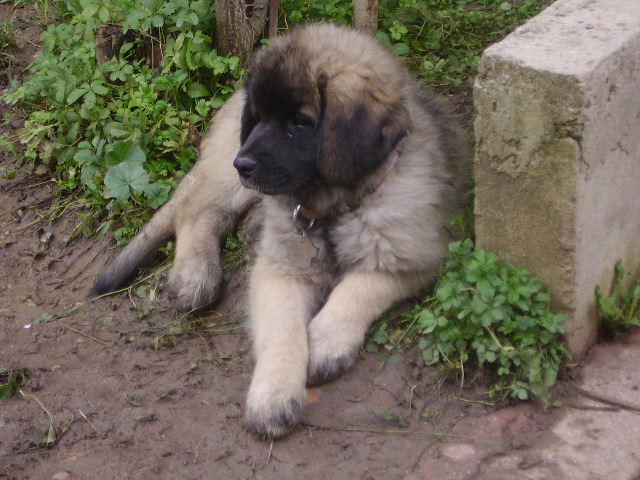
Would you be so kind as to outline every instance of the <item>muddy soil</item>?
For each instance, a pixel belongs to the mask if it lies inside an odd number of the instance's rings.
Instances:
[[[227,274],[226,292],[222,301],[205,311],[186,317],[174,310],[162,289],[162,274],[153,278],[144,292],[126,292],[93,301],[86,296],[97,274],[116,253],[112,238],[67,241],[81,221],[72,211],[51,222],[45,214],[66,201],[57,194],[55,184],[46,176],[22,171],[11,181],[5,175],[15,169],[14,156],[0,150],[0,384],[24,372],[24,380],[8,399],[0,400],[0,479],[352,479],[400,479],[415,471],[424,453],[453,441],[482,441],[482,419],[498,408],[473,401],[487,385],[480,379],[467,379],[463,393],[454,378],[444,378],[438,368],[425,368],[416,349],[407,352],[398,363],[378,354],[363,353],[354,368],[335,382],[309,391],[309,402],[300,424],[286,439],[269,443],[255,438],[245,428],[242,409],[252,369],[249,340],[243,325],[246,319],[246,265]],[[1,66],[0,93],[21,76],[36,50],[39,31],[25,12],[14,12],[9,4],[0,4],[0,21],[16,20],[19,43],[9,52],[14,60]],[[501,443],[499,449],[521,448],[539,437],[554,421],[554,414],[529,405],[527,428],[519,430],[517,442]],[[13,139],[21,119],[8,105],[0,104],[1,113],[11,118],[1,132]],[[459,435],[454,427],[463,420],[478,427]]]

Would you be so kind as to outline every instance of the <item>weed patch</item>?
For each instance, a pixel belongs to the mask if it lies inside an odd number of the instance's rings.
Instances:
[[[196,141],[201,130],[206,129],[210,116],[234,90],[233,83],[244,73],[238,59],[217,56],[212,39],[214,20],[213,3],[207,0],[141,1],[78,0],[57,3],[59,23],[49,25],[41,37],[42,48],[32,67],[30,79],[4,96],[7,102],[20,104],[29,116],[19,134],[19,141],[25,145],[23,161],[38,161],[48,166],[54,173],[59,192],[82,193],[83,222],[89,225],[81,230],[103,236],[114,224],[121,225],[115,236],[121,244],[126,242],[148,218],[149,212],[167,201],[181,174],[189,169],[197,155]],[[96,52],[96,38],[103,24],[122,25],[116,32],[120,36],[121,45],[112,58],[98,60]]]
[[[550,296],[543,288],[542,282],[527,271],[514,266],[501,264],[496,253],[474,250],[472,240],[451,243],[441,268],[441,277],[432,296],[404,316],[405,326],[400,335],[396,332],[388,334],[388,324],[383,324],[375,330],[368,344],[381,345],[391,342],[398,346],[402,340],[417,341],[426,365],[440,364],[460,371],[463,382],[465,369],[472,365],[487,368],[495,375],[496,380],[489,393],[492,398],[542,399],[547,405],[551,403],[550,387],[556,382],[561,363],[571,355],[559,339],[564,332],[563,323],[567,318],[562,315],[552,313],[549,309]]]
[[[28,369],[24,368],[8,370],[0,367],[0,400],[4,400],[18,393],[28,379],[32,376],[32,372]]]
[[[640,326],[640,279],[625,271],[622,261],[616,263],[614,278],[610,294],[607,296],[602,293],[600,286],[596,286],[596,296],[599,312],[602,319],[609,327],[621,327]]]

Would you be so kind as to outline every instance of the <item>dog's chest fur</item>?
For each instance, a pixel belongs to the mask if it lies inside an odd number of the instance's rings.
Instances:
[[[341,276],[342,270],[336,259],[334,245],[331,239],[331,230],[335,225],[335,219],[321,219],[315,222],[312,227],[303,231],[305,224],[304,220],[295,224],[292,219],[293,207],[289,208],[281,204],[272,197],[264,197],[265,209],[264,229],[261,241],[260,255],[269,257],[277,263],[284,273],[290,273],[294,275],[301,275],[319,285],[328,287],[334,284]]]

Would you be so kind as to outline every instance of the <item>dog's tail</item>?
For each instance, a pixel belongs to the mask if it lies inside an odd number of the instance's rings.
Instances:
[[[137,273],[139,267],[151,260],[157,251],[175,232],[176,202],[170,201],[154,214],[152,218],[137,235],[100,274],[91,291],[92,297],[115,291],[125,286],[127,282]]]

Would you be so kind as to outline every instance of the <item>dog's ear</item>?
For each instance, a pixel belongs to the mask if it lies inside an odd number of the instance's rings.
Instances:
[[[241,121],[240,140],[242,146],[245,143],[252,131],[258,122],[258,118],[248,94],[247,94],[244,106],[242,112],[241,117]]]
[[[385,87],[371,75],[354,71],[340,74],[330,79],[322,75],[318,82],[323,104],[319,169],[323,178],[334,184],[347,184],[352,183],[382,164],[401,140],[409,131],[411,127],[410,117],[399,93],[390,86]]]

